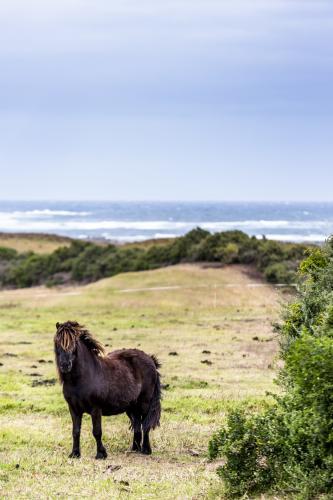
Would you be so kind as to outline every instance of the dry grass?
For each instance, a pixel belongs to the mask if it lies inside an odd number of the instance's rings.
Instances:
[[[220,497],[220,483],[215,471],[216,465],[207,461],[207,444],[212,433],[223,421],[226,410],[241,400],[248,398],[259,405],[267,390],[271,390],[274,377],[274,358],[277,348],[270,323],[277,317],[281,295],[272,287],[248,288],[253,281],[241,267],[218,269],[204,269],[198,266],[182,265],[149,272],[123,274],[85,287],[55,290],[40,288],[0,293],[0,384],[0,475],[3,498],[87,498],[93,495],[98,498],[136,498],[191,499]],[[34,380],[50,380],[55,377],[52,342],[55,322],[76,319],[87,325],[110,350],[122,347],[138,347],[159,357],[162,363],[163,383],[169,385],[164,394],[161,428],[153,433],[153,457],[127,454],[130,438],[126,416],[104,418],[104,439],[109,455],[106,461],[94,461],[94,446],[89,418],[84,419],[82,441],[82,459],[72,460],[67,458],[71,445],[71,428],[70,419],[59,385],[31,387]],[[179,285],[186,287],[181,289],[123,292],[124,289]],[[234,287],[222,287],[228,283],[239,285]],[[111,466],[121,466],[118,470],[112,470]]]
[[[0,233],[0,247],[5,247],[12,248],[20,252],[32,251],[38,253],[51,253],[59,247],[69,246],[71,239],[54,235],[42,234],[8,233]]]

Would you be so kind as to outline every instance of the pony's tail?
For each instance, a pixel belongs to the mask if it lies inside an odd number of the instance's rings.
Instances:
[[[143,418],[142,427],[143,431],[145,432],[155,428],[160,425],[161,405],[161,391],[160,374],[156,369],[156,380],[155,385],[148,412],[144,419]]]
[[[150,356],[153,361],[156,368],[157,369],[158,369],[162,366],[160,362],[159,362],[157,357],[154,354]]]

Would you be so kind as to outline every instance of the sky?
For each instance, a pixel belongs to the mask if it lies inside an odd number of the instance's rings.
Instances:
[[[332,201],[333,165],[333,1],[327,0],[89,0],[2,0],[0,8],[0,199],[107,200],[259,200]]]

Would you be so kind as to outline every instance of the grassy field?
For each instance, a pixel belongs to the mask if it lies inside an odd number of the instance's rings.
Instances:
[[[269,286],[252,286],[258,283],[241,266],[218,269],[189,265],[181,265],[148,272],[124,274],[84,287],[56,289],[40,288],[0,292],[0,494],[1,498],[147,498],[180,499],[221,498],[221,485],[215,471],[218,464],[207,461],[207,444],[212,433],[223,421],[226,410],[245,398],[259,405],[267,390],[273,389],[274,357],[278,347],[270,324],[278,316],[281,294]],[[83,419],[81,460],[68,459],[71,446],[71,423],[69,413],[56,377],[53,353],[54,323],[72,318],[83,323],[111,350],[124,347],[138,347],[150,353],[155,353],[162,363],[163,384],[167,385],[164,394],[161,427],[152,434],[153,455],[149,457],[127,453],[131,439],[126,416],[104,418],[104,439],[109,457],[104,461],[95,461],[95,443],[91,433],[90,417]]]
[[[50,253],[60,247],[67,246],[71,243],[71,239],[55,235],[44,234],[4,233],[0,233],[0,247],[5,247],[12,248],[20,252],[32,251],[38,253]]]

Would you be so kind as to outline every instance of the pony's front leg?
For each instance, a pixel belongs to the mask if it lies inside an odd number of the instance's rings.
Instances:
[[[80,456],[80,436],[82,417],[82,412],[81,414],[77,414],[73,411],[71,407],[69,407],[72,419],[73,429],[72,428],[73,444],[73,448],[71,453],[68,458],[79,458]]]
[[[102,433],[101,416],[102,418],[101,410],[97,409],[94,409],[91,414],[93,427],[93,435],[96,441],[97,449],[96,459],[104,459],[107,457],[107,453],[105,448],[102,443]]]

